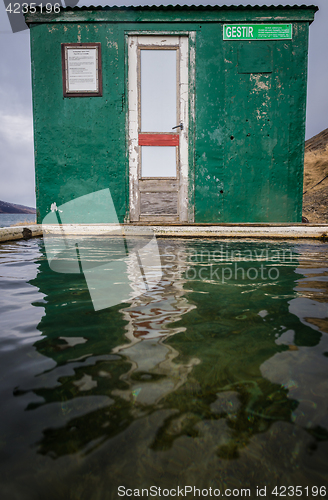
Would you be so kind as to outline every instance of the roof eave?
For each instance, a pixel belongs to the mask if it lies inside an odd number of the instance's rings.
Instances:
[[[288,6],[195,6],[178,5],[156,6],[127,6],[123,7],[113,6],[97,6],[66,8],[61,8],[59,14],[42,12],[38,9],[35,13],[28,12],[25,16],[25,20],[28,25],[36,23],[102,22],[166,22],[245,22],[249,21],[256,22],[280,22],[284,21],[295,22],[313,22],[315,13],[319,10],[317,6],[298,5]]]

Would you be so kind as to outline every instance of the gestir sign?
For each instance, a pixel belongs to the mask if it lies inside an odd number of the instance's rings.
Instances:
[[[292,24],[255,24],[249,25],[231,24],[223,26],[223,40],[239,39],[246,40],[283,39],[292,39]]]

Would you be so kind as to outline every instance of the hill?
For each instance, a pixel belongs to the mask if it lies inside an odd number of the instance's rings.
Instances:
[[[328,128],[318,134],[309,139],[305,142],[305,152],[307,152],[325,149],[328,143]]]
[[[305,142],[304,170],[303,203],[303,216],[307,217],[310,223],[328,223],[328,128]]]
[[[0,200],[0,214],[13,214],[17,213],[34,214],[36,213],[36,209],[31,207],[27,207],[22,205],[14,204],[6,202]]]

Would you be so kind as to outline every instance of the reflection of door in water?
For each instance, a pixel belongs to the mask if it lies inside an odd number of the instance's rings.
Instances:
[[[129,41],[129,159],[130,181],[130,221],[187,221],[188,167],[188,41],[187,37],[151,36],[130,36]]]

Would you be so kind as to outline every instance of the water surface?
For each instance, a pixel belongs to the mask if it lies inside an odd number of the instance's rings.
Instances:
[[[148,489],[153,486],[170,489],[190,485],[201,489],[231,489],[250,488],[252,497],[256,497],[256,487],[266,488],[269,499],[275,486],[301,486],[304,498],[311,497],[311,487],[327,486],[328,430],[328,287],[327,244],[318,242],[272,242],[193,240],[158,240],[162,259],[163,277],[158,286],[144,295],[110,308],[94,311],[83,274],[60,274],[49,270],[42,239],[0,245],[0,369],[1,391],[0,437],[0,468],[1,500],[70,499],[118,499],[118,487]]]
[[[28,224],[37,222],[36,221],[36,214],[28,214],[20,213],[16,214],[0,214],[0,228],[3,227],[9,227],[15,225],[19,223],[24,223]]]

